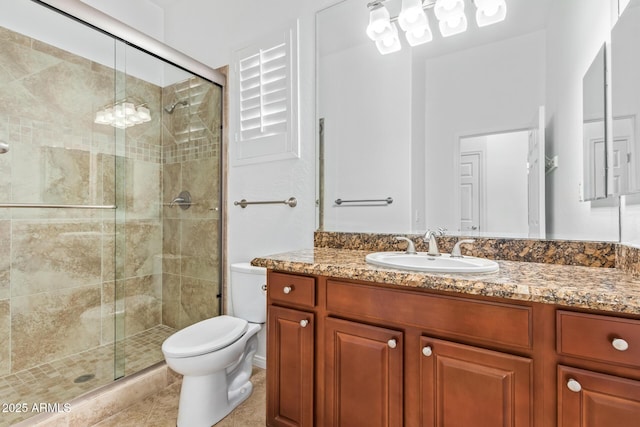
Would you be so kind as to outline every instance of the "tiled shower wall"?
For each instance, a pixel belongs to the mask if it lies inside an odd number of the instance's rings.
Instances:
[[[198,78],[194,77],[163,89],[164,104],[185,100],[189,105],[177,107],[172,114],[165,114],[163,118],[163,246],[162,250],[163,292],[163,321],[165,325],[180,329],[196,322],[219,314],[220,304],[220,245],[220,165],[222,93],[220,89]],[[168,205],[182,190],[191,193],[192,206],[185,210]]]
[[[218,183],[214,177],[219,162],[212,144],[219,144],[219,125],[210,113],[198,114],[208,104],[216,106],[212,87],[202,95],[193,94],[195,103],[189,108],[207,128],[205,142],[197,142],[195,125],[187,128],[174,121],[180,117],[177,109],[172,117],[160,118],[163,105],[171,102],[161,88],[130,76],[125,77],[127,96],[146,102],[152,114],[152,122],[126,129],[123,146],[117,146],[114,128],[92,123],[95,110],[113,101],[114,70],[0,27],[0,139],[10,144],[10,152],[0,155],[0,203],[114,204],[116,184],[124,188],[124,223],[116,225],[114,210],[38,209],[0,209],[0,376],[114,341],[114,297],[124,298],[124,326],[126,337],[163,323],[175,328],[217,313],[217,212]],[[187,212],[161,205],[185,182],[196,204]],[[122,261],[122,270],[115,281],[116,255]],[[124,235],[116,249],[115,231]],[[194,85],[191,78],[182,84]],[[176,90],[180,84],[166,90]],[[195,99],[202,97],[197,107]]]

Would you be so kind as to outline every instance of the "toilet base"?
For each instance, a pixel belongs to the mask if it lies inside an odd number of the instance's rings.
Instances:
[[[192,377],[184,377],[180,395],[177,427],[209,427],[217,423],[225,417],[234,409],[251,395],[254,385],[248,380],[244,386],[238,389],[238,393],[233,400],[229,400],[225,376],[224,372],[210,376]],[[222,381],[218,378],[211,378],[215,376],[223,376]]]
[[[253,357],[257,349],[257,335],[254,334],[247,343],[245,352],[239,361],[230,367],[213,373],[209,375],[196,376],[184,375],[182,383],[179,404],[177,427],[209,427],[217,423],[225,417],[233,410],[250,396],[253,390],[253,385],[250,380]]]

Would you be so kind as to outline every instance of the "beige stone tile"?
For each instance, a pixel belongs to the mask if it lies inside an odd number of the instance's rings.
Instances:
[[[130,379],[124,379],[120,385],[112,388],[105,392],[76,406],[69,415],[69,427],[84,427],[93,425],[112,416],[149,396],[157,394],[167,386],[166,379],[166,371],[162,370],[154,370],[153,372]],[[136,424],[143,427],[146,424]]]
[[[120,255],[125,257],[125,277],[128,278],[139,276],[143,276],[161,272],[162,259],[158,257],[162,254],[162,226],[159,221],[151,220],[129,221],[128,218],[124,227],[125,237],[125,252]]]
[[[181,280],[180,276],[169,274],[163,274],[162,287],[162,324],[178,329],[180,326],[180,314],[181,306],[180,302],[181,298]]]
[[[218,290],[217,282],[202,280],[186,276],[182,276],[181,296],[181,302],[180,329],[184,328],[190,325],[215,316],[219,314],[219,305],[217,296]]]
[[[202,279],[211,280],[216,277],[219,257],[217,244],[219,236],[218,228],[219,222],[216,220],[190,220],[184,219],[181,225],[181,274],[183,275]]]
[[[25,194],[42,194],[42,202],[54,204],[88,204],[95,200],[90,198],[91,184],[91,157],[88,151],[76,149],[71,149],[60,147],[41,147],[41,175],[39,180],[31,177],[30,181],[39,186],[39,192]]]
[[[182,210],[176,207],[171,207],[167,205],[183,190],[191,191],[191,185],[189,184],[185,186],[183,185],[182,176],[182,167],[180,163],[172,163],[170,164],[164,164],[162,169],[163,197],[163,218],[179,218]]]
[[[100,307],[101,299],[100,284],[70,289],[64,289],[27,296],[13,297],[11,301],[11,319],[12,323],[11,344],[12,369],[16,371],[31,367],[48,361],[95,347],[100,344],[100,316],[91,316],[92,309]]]
[[[162,298],[161,289],[161,275],[149,275],[140,277],[126,279],[125,284],[125,299],[124,303],[125,315],[125,327],[126,335],[129,336],[139,333],[161,323]]]
[[[69,222],[61,221],[52,222],[18,221],[12,223],[12,240],[11,257],[12,267],[11,276],[13,296],[22,296],[36,293],[101,283],[102,255],[101,245],[102,231],[100,222],[84,221]]]
[[[161,170],[159,164],[137,160],[127,159],[126,162],[126,205],[127,219],[152,219],[159,220],[160,216],[161,194],[160,188],[161,180]]]
[[[6,299],[4,300],[0,300],[0,376],[6,375],[11,372],[11,366],[10,351],[11,347],[10,336],[11,321],[10,316],[10,301]]]
[[[10,298],[10,263],[11,257],[10,258],[11,243],[11,225],[9,220],[0,220],[0,295],[0,300]]]
[[[162,269],[163,273],[180,274],[181,270],[181,220],[177,219],[163,219],[163,225],[162,248]]]
[[[182,164],[182,182],[189,183],[189,189],[194,203],[189,209],[182,212],[182,217],[190,219],[199,218],[212,218],[214,211],[209,209],[211,209],[218,205],[219,191],[219,182],[218,175],[219,167],[217,158],[206,158],[208,159],[186,161]]]

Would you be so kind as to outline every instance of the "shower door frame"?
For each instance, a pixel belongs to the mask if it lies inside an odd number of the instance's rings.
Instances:
[[[224,123],[224,114],[228,95],[226,89],[226,75],[218,70],[212,68],[153,38],[78,0],[30,0],[33,2],[53,10],[113,38],[117,46],[130,46],[220,87],[222,94],[222,102],[220,114],[221,123]],[[219,256],[219,277],[218,312],[223,313],[225,294],[225,259],[224,242],[226,238],[226,191],[226,169],[225,165],[227,136],[223,129],[220,142],[219,163],[219,171],[220,181],[218,207],[220,213],[219,238],[217,244]],[[114,313],[115,345],[114,350],[114,380],[125,376],[124,348],[117,345],[118,341],[124,338],[124,299],[116,298]],[[124,246],[124,227],[126,220],[124,209],[118,209],[117,205],[124,206],[124,201],[120,200],[124,193],[123,180],[117,180],[116,187],[115,232],[115,248]],[[123,270],[122,260],[114,254],[116,266],[114,280],[118,281]],[[115,129],[116,146],[123,146],[117,142],[124,140],[125,134],[123,130]],[[115,71],[119,69],[118,58],[125,55],[116,53]],[[116,163],[120,153],[115,152]]]

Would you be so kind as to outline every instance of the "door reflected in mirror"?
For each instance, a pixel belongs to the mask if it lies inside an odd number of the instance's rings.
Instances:
[[[583,156],[584,160],[583,167],[584,176],[583,187],[584,192],[583,199],[587,201],[607,198],[607,171],[608,152],[606,125],[606,54],[605,45],[603,45],[588,69],[583,79]]]
[[[540,161],[539,141],[532,141],[539,133],[531,129],[464,137],[460,138],[459,177],[459,234],[473,236],[498,236],[517,238],[544,238],[544,210],[540,211],[540,205],[544,206],[544,179],[544,161]]]

